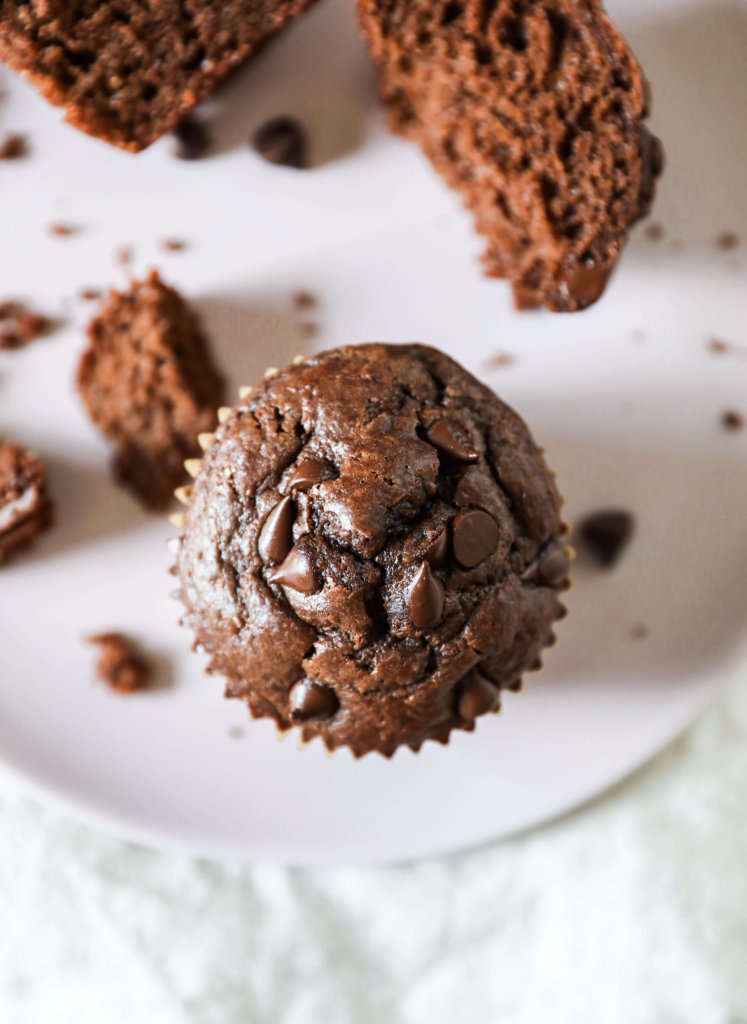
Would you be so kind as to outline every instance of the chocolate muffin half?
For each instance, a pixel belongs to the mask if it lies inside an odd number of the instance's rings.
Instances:
[[[319,735],[329,750],[347,745],[357,757],[373,750],[389,756],[402,744],[417,750],[427,738],[446,742],[452,729],[473,729],[476,717],[499,708],[501,689],[518,689],[523,671],[539,667],[540,649],[553,642],[553,622],[564,614],[557,593],[566,587],[569,567],[555,482],[521,418],[448,356],[424,346],[371,344],[333,350],[276,371],[228,412],[213,438],[202,438],[207,448],[202,463],[189,463],[195,484],[180,496],[187,504],[176,569],[186,610],[184,620],[211,658],[211,670],[227,677],[227,696],[246,700],[254,717],[271,716],[282,730],[298,724],[305,741]]]
[[[486,274],[510,279],[519,308],[543,304],[555,311],[582,310],[599,298],[618,259],[631,225],[647,213],[662,166],[662,148],[643,123],[649,113],[649,90],[639,64],[597,0],[358,0],[362,32],[379,69],[381,94],[389,108],[392,129],[418,142],[435,168],[461,195],[488,243],[484,258]]]

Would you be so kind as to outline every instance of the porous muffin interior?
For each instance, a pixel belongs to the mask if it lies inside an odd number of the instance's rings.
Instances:
[[[393,128],[417,141],[448,183],[459,190],[475,216],[478,230],[489,239],[484,259],[487,273],[511,279],[519,307],[543,303],[555,310],[582,309],[598,298],[622,249],[629,226],[647,212],[661,165],[661,147],[641,123],[648,115],[648,88],[637,61],[597,0],[438,0],[435,4],[405,0],[359,0],[362,30],[380,70],[381,92],[390,109]]]
[[[283,728],[301,722],[305,738],[321,735],[327,747],[349,746],[357,756],[374,749],[389,755],[404,742],[416,748],[427,738],[446,739],[453,728],[469,728],[502,688],[513,688],[552,638],[552,625],[562,612],[556,595],[568,578],[557,491],[552,477],[521,419],[447,356],[422,346],[367,345],[331,351],[275,375],[238,405],[219,430],[194,484],[178,559],[187,622],[198,644],[211,654],[211,669],[227,677],[227,695],[246,700],[255,716],[270,715]],[[544,568],[560,554],[561,566],[548,576]]]
[[[28,73],[50,101],[68,107],[68,119],[78,127],[126,149],[138,151],[174,126],[184,112],[209,94],[219,82],[289,20],[301,13],[313,0],[152,0],[0,0],[0,57],[16,69]]]

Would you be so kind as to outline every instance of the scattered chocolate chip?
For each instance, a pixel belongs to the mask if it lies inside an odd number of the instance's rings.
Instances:
[[[263,561],[272,560],[280,563],[285,559],[293,546],[292,529],[295,517],[295,507],[292,497],[285,497],[278,502],[269,514],[260,532],[258,542],[258,550]]]
[[[69,237],[77,233],[80,230],[75,226],[68,223],[60,222],[54,222],[49,224],[47,230],[50,235],[62,238]]]
[[[648,626],[639,622],[631,627],[631,635],[633,639],[639,640],[646,639],[650,633]]]
[[[31,311],[21,303],[13,301],[0,302],[0,351],[18,349],[49,333],[53,327],[53,323],[49,318]]]
[[[602,566],[610,567],[617,561],[633,535],[634,527],[633,515],[625,510],[601,510],[587,516],[581,523],[579,529],[579,536],[590,552]]]
[[[739,246],[739,237],[733,232],[727,231],[721,233],[716,239],[716,246],[723,251],[731,251],[735,249]]]
[[[183,240],[172,238],[166,238],[159,241],[159,247],[165,251],[170,252],[179,252],[184,251],[187,247],[187,243]]]
[[[458,706],[458,715],[466,721],[474,721],[476,718],[495,710],[500,706],[500,689],[475,668],[464,678],[459,687]]]
[[[449,542],[448,529],[445,527],[430,544],[426,550],[426,557],[428,562],[432,568],[439,569],[445,567],[448,557],[448,548]]]
[[[409,592],[408,601],[408,615],[414,626],[419,629],[433,629],[442,621],[444,606],[444,588],[442,582],[432,571],[428,562],[424,561],[415,578]]]
[[[94,301],[100,299],[103,292],[99,289],[95,288],[83,288],[79,293],[80,298],[85,301]]]
[[[570,571],[570,561],[567,551],[563,545],[553,545],[542,555],[538,564],[537,573],[539,580],[548,586],[559,587],[567,583]]]
[[[339,701],[332,688],[324,684],[310,680],[301,680],[294,685],[290,692],[289,698],[290,718],[295,723],[303,723],[308,721],[328,718],[335,714],[339,706]]]
[[[710,351],[715,354],[723,354],[727,353],[729,349],[729,345],[721,339],[713,338],[707,342],[707,346]]]
[[[452,533],[454,554],[459,564],[465,568],[473,568],[490,556],[497,548],[499,537],[499,528],[494,519],[485,511],[477,509],[463,512],[457,515],[452,522]]]
[[[317,590],[317,582],[313,568],[307,555],[294,547],[290,551],[280,566],[275,569],[268,577],[269,582],[286,586],[301,593],[312,593]]]
[[[280,116],[269,120],[258,128],[252,138],[252,146],[265,160],[273,164],[300,169],[308,167],[307,141],[305,132],[302,126],[295,118]]]
[[[664,227],[659,223],[655,222],[646,226],[645,233],[646,238],[652,241],[660,241],[664,235]]]
[[[308,310],[317,308],[318,302],[316,296],[308,291],[300,290],[295,293],[293,297],[293,301],[296,308],[300,310]]]
[[[112,689],[122,694],[129,694],[146,688],[151,678],[151,669],[145,660],[136,652],[132,641],[122,634],[113,632],[87,637],[87,642],[99,647],[100,653],[96,668],[99,679]]]
[[[330,469],[325,461],[313,458],[304,458],[298,462],[287,484],[288,490],[306,491],[326,478]]]
[[[210,145],[210,134],[205,123],[192,114],[187,114],[177,125],[174,131],[176,142],[173,154],[178,158],[184,160],[194,160],[202,158],[207,152]]]
[[[502,368],[511,365],[516,361],[516,357],[510,353],[502,352],[497,352],[489,357],[485,362],[485,368],[489,370]]]
[[[480,454],[471,444],[458,424],[448,419],[442,419],[435,422],[426,432],[426,439],[444,455],[457,461],[464,462],[475,462],[479,460]]]
[[[730,431],[736,431],[741,430],[744,426],[744,416],[735,410],[726,410],[721,417],[721,423],[724,429]]]
[[[121,245],[114,250],[113,257],[115,264],[126,267],[132,264],[134,254],[132,247],[128,245]]]
[[[0,144],[0,160],[10,160],[22,158],[28,155],[29,150],[26,136],[16,133],[8,133]]]

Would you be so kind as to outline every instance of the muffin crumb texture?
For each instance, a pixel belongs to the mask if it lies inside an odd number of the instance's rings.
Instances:
[[[362,31],[379,69],[380,90],[395,131],[416,141],[448,184],[459,191],[488,243],[483,260],[487,275],[510,279],[519,308],[543,304],[555,311],[576,311],[598,300],[619,257],[630,226],[648,212],[663,162],[661,145],[643,124],[649,113],[649,89],[637,61],[597,0],[465,0],[428,3],[417,0],[358,0]]]
[[[51,527],[53,520],[53,506],[47,492],[47,476],[45,467],[38,457],[20,446],[0,441],[0,566],[18,552],[31,546],[38,536]]]
[[[282,731],[298,725],[305,741],[319,736],[330,750],[347,745],[357,757],[373,750],[389,756],[402,744],[417,750],[427,738],[446,742],[452,729],[473,730],[477,717],[498,709],[503,689],[518,690],[523,672],[539,665],[541,648],[554,642],[553,623],[565,614],[557,594],[568,585],[569,563],[555,482],[521,418],[446,355],[422,346],[373,344],[335,350],[296,363],[252,389],[223,422],[196,472],[176,561],[187,624],[195,633],[195,645],[211,655],[210,670],[226,677],[228,696],[245,700],[253,717],[272,717]]]
[[[88,637],[87,642],[98,647],[99,651],[96,669],[99,680],[113,690],[121,694],[128,695],[147,688],[151,680],[151,669],[147,662],[136,652],[134,642],[121,633],[109,632]]]
[[[216,412],[223,395],[223,380],[214,366],[207,341],[196,316],[178,292],[163,283],[155,270],[146,280],[135,282],[127,292],[112,291],[88,328],[88,346],[81,359],[77,377],[78,390],[95,425],[114,445],[114,476],[147,507],[161,512],[171,504],[174,489],[184,479],[184,460],[199,454],[198,434],[214,427]]]

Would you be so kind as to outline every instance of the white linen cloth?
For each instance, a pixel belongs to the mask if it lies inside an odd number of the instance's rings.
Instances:
[[[4,1024],[405,1024],[491,1024],[746,1024],[747,1015],[747,678],[725,695],[688,734],[615,791],[557,823],[518,838],[455,856],[385,868],[286,869],[270,865],[229,866],[136,848],[59,819],[48,811],[4,792],[0,801],[0,1021]]]

